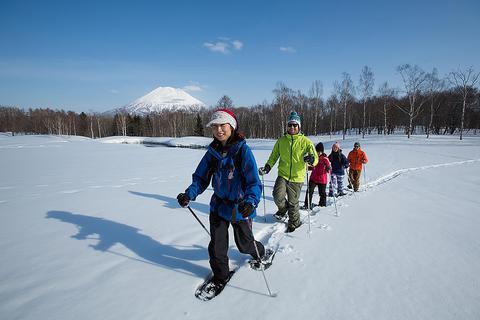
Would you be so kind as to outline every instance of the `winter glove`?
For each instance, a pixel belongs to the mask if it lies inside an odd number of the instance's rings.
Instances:
[[[184,193],[179,193],[177,197],[178,202],[180,206],[184,207],[188,206],[188,205],[190,201],[189,197]]]
[[[245,202],[241,202],[238,206],[238,210],[241,215],[245,218],[247,218],[253,212],[254,208],[252,205],[252,204]]]
[[[264,167],[260,167],[258,171],[260,176],[262,176],[266,174],[268,174],[271,169],[270,165],[266,164]]]
[[[313,165],[314,161],[314,156],[310,154],[308,154],[304,156],[304,162],[308,163],[309,165]]]

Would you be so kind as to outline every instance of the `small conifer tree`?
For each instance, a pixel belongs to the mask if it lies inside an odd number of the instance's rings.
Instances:
[[[197,113],[195,126],[194,133],[195,136],[204,136],[204,132],[203,123],[199,113]]]

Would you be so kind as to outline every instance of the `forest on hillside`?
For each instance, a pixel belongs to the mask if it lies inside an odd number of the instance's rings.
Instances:
[[[405,64],[398,67],[397,72],[402,79],[403,88],[391,88],[387,82],[382,83],[374,90],[375,82],[372,70],[366,65],[362,70],[356,86],[349,73],[343,73],[341,80],[334,82],[334,91],[329,97],[323,97],[323,83],[318,80],[314,81],[307,93],[290,88],[280,81],[273,90],[274,100],[250,106],[237,106],[228,95],[223,95],[213,107],[200,109],[166,110],[141,116],[124,112],[120,109],[113,115],[69,111],[47,108],[38,108],[25,110],[14,106],[0,106],[0,132],[12,132],[12,134],[52,134],[79,135],[94,138],[119,135],[156,137],[161,136],[177,137],[194,135],[203,136],[212,135],[204,127],[213,111],[220,107],[232,108],[239,120],[240,128],[248,138],[277,138],[285,132],[287,115],[293,110],[298,112],[302,120],[302,131],[307,135],[343,133],[343,136],[353,134],[390,134],[402,130],[408,137],[412,134],[438,135],[451,134],[459,134],[461,139],[465,131],[476,134],[480,127],[480,92],[478,88],[479,73],[470,68],[453,72],[442,78],[434,68],[431,72],[426,72],[416,65]]]

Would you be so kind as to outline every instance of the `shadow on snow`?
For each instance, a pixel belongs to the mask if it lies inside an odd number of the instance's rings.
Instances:
[[[106,219],[84,215],[63,211],[48,211],[45,217],[49,219],[56,219],[60,221],[73,224],[78,227],[78,233],[70,237],[79,240],[93,239],[93,236],[98,235],[98,244],[88,246],[98,251],[107,252],[130,259],[147,263],[184,273],[190,275],[194,275],[202,278],[211,271],[210,269],[195,264],[189,261],[195,261],[208,260],[208,254],[206,248],[199,246],[188,247],[190,249],[179,249],[173,246],[161,243],[144,234],[140,233],[140,229],[127,225]],[[117,244],[121,244],[135,254],[135,256],[128,256],[122,253],[112,251],[111,248]]]
[[[178,203],[176,198],[165,196],[158,194],[152,194],[139,192],[135,191],[131,191],[129,190],[128,192],[134,195],[150,198],[161,201],[165,203],[164,206],[168,208],[177,209],[181,209],[181,208]],[[196,202],[192,201],[191,203],[190,201],[190,207],[196,211],[194,212],[200,212],[204,214],[208,215],[210,211],[210,209],[209,205]]]

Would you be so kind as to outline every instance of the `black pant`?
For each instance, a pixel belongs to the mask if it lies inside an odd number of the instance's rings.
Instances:
[[[224,281],[228,278],[229,272],[229,261],[227,253],[229,245],[229,239],[228,230],[230,222],[218,216],[217,212],[212,212],[209,217],[211,238],[208,249],[210,259],[209,262],[214,275],[215,280],[220,281]],[[232,223],[235,243],[240,252],[246,254],[250,254],[254,259],[258,258],[255,247],[253,234],[251,228],[252,221],[249,219],[247,220],[242,220]],[[255,241],[260,256],[263,256],[265,252],[264,246],[260,242]]]
[[[311,203],[308,203],[308,207],[311,208],[312,199],[315,189],[315,187],[318,187],[318,189],[320,197],[319,206],[325,207],[326,205],[326,184],[318,184],[314,182],[310,181],[308,187],[308,191],[306,194],[304,202],[306,206],[309,199]],[[308,195],[308,200],[307,198]]]

